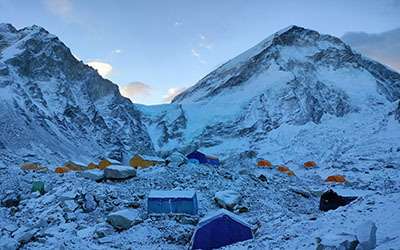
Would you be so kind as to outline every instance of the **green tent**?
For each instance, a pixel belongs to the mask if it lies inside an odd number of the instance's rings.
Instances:
[[[32,192],[39,192],[42,196],[45,192],[45,186],[43,182],[41,181],[34,181],[32,184]]]

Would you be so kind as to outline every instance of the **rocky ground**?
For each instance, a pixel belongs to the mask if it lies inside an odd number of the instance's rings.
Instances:
[[[400,225],[399,215],[400,210],[399,166],[388,166],[369,171],[371,176],[381,176],[381,180],[371,180],[351,179],[346,184],[334,185],[325,183],[318,172],[323,166],[308,170],[301,167],[289,166],[297,176],[289,176],[274,169],[262,169],[255,166],[255,159],[239,156],[225,159],[222,166],[218,167],[188,163],[181,164],[176,162],[170,164],[137,171],[136,176],[122,181],[108,180],[98,182],[82,177],[81,173],[73,172],[62,174],[56,174],[51,171],[44,173],[25,171],[16,166],[1,166],[0,174],[1,182],[0,196],[2,203],[0,210],[0,249],[182,249],[187,249],[198,220],[210,212],[220,208],[214,200],[215,193],[226,190],[236,191],[240,196],[240,200],[233,210],[253,226],[255,239],[226,247],[231,249],[317,249],[317,240],[341,243],[345,238],[344,233],[356,234],[358,224],[371,220],[377,225],[377,249],[397,249],[400,244],[400,234],[396,230]],[[199,216],[170,215],[154,216],[146,214],[146,199],[151,189],[164,190],[196,190],[199,201]],[[330,187],[339,193],[360,196],[357,200],[347,206],[328,212],[319,211],[319,195]],[[109,214],[130,208],[133,226],[126,230],[115,229],[110,223]],[[45,194],[31,193],[32,181],[42,180],[45,184]]]

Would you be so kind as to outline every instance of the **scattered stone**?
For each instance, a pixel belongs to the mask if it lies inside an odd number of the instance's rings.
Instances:
[[[64,209],[64,211],[69,212],[73,212],[78,208],[78,204],[73,200],[65,200],[62,205]]]
[[[142,222],[142,219],[140,218],[138,210],[134,209],[125,209],[112,213],[107,216],[107,222],[111,224],[115,229],[120,230],[124,230],[128,229],[134,225],[138,224]]]
[[[39,229],[31,229],[25,226],[22,226],[16,231],[12,234],[12,237],[17,241],[22,244],[24,244],[30,241],[38,230]]]
[[[7,237],[2,237],[0,241],[0,249],[3,250],[17,250],[19,246],[18,242],[14,239]]]
[[[238,192],[231,190],[223,190],[225,191],[220,191],[216,193],[214,199],[219,206],[226,209],[232,210],[240,201],[240,195]]]
[[[138,202],[133,202],[129,204],[128,207],[131,208],[136,209],[140,208],[140,203]]]
[[[356,249],[359,250],[370,250],[375,248],[376,246],[376,234],[377,228],[374,222],[370,221],[366,221],[368,222],[363,223],[357,227],[356,231],[356,235],[357,239],[359,242],[359,244]]]
[[[72,200],[76,198],[77,196],[77,195],[76,191],[66,191],[68,192],[64,192],[60,197],[61,202],[62,201],[67,200]]]
[[[7,193],[4,198],[3,198],[1,202],[2,206],[4,206],[8,208],[13,207],[17,207],[19,204],[21,200],[20,195],[13,191],[11,192],[7,192]]]
[[[91,212],[95,210],[97,206],[97,204],[95,200],[93,195],[89,194],[85,194],[84,197],[83,206],[83,210],[86,212]]]
[[[94,233],[94,238],[97,239],[103,238],[108,236],[114,233],[114,232],[113,228],[109,225],[105,223],[100,223],[102,224],[97,225],[95,230]]]
[[[174,152],[166,158],[166,160],[172,163],[174,163],[180,165],[186,163],[188,161],[187,157],[179,152],[176,151]]]
[[[310,192],[306,190],[301,189],[296,187],[291,187],[290,190],[295,193],[300,195],[306,198],[310,198],[312,196]]]
[[[104,177],[104,171],[99,169],[92,169],[90,170],[82,171],[81,176],[87,179],[89,179],[95,181],[101,181]]]
[[[266,182],[268,180],[266,176],[262,174],[261,173],[258,177],[258,179],[262,181],[262,182]]]
[[[110,179],[126,179],[131,178],[136,176],[136,170],[133,168],[129,166],[125,166],[113,165],[111,166],[110,166],[104,170],[104,174],[105,178]]]
[[[247,207],[243,206],[244,207],[240,207],[238,210],[239,213],[245,213],[249,211],[249,209]]]
[[[317,238],[317,250],[355,250],[357,246],[358,242],[355,236],[350,234],[348,234],[342,233],[344,234],[331,235],[327,235],[321,238]]]

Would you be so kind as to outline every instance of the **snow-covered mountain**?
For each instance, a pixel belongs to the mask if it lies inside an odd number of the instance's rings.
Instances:
[[[125,153],[142,152],[152,152],[153,148],[146,130],[141,121],[141,114],[134,108],[129,100],[121,96],[117,86],[108,80],[104,79],[92,68],[77,60],[66,46],[56,37],[40,27],[34,26],[18,30],[9,24],[0,24],[0,152],[3,156],[3,160],[11,160],[16,162],[30,159],[42,162],[56,161],[72,159],[83,161],[100,157],[112,157],[120,160]]]
[[[329,35],[323,35],[311,30],[295,26],[291,26],[274,34],[252,48],[224,64],[209,74],[192,87],[176,97],[170,105],[140,107],[145,114],[144,118],[156,149],[168,151],[178,147],[185,149],[200,147],[211,152],[228,155],[242,151],[252,150],[279,160],[301,162],[302,158],[309,156],[330,164],[335,160],[348,157],[351,152],[370,157],[370,149],[381,158],[398,147],[400,141],[399,110],[400,86],[400,74],[381,64],[357,53],[339,39]]]

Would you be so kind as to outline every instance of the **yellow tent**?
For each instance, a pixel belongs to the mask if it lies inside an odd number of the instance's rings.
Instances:
[[[39,163],[25,162],[26,163],[22,163],[20,167],[21,167],[22,170],[32,171],[39,172],[47,172],[48,170],[47,168],[40,165]]]
[[[109,166],[114,165],[118,165],[122,164],[118,161],[112,159],[106,158],[107,159],[102,159],[99,163],[97,168],[100,169],[104,169],[108,167]]]
[[[133,156],[129,162],[131,167],[138,168],[145,168],[160,164],[164,163],[164,160],[158,157],[152,156],[142,155],[138,154],[134,156]]]
[[[94,169],[98,168],[98,165],[94,164],[96,163],[90,162],[87,167],[87,169]]]
[[[83,171],[85,168],[85,164],[83,164],[71,161],[69,161],[64,164],[65,169],[66,168],[67,168],[72,171]]]

